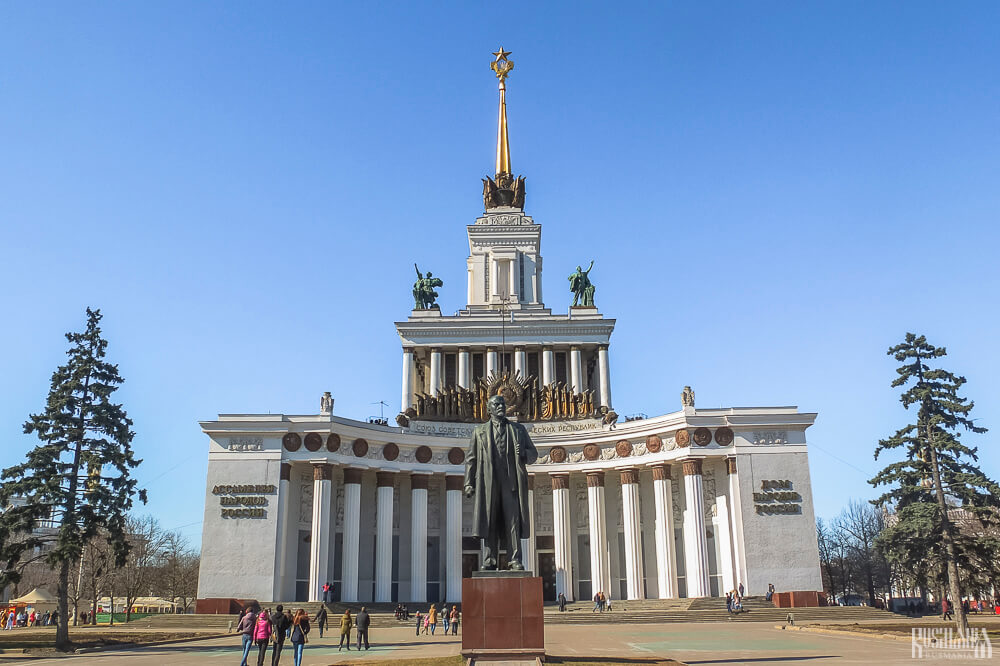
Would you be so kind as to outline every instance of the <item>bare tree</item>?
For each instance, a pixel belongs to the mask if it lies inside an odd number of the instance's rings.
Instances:
[[[186,613],[188,609],[196,597],[199,566],[199,555],[191,549],[183,536],[176,532],[169,532],[165,534],[164,545],[154,580],[154,588],[158,595],[174,603],[176,612]]]
[[[157,565],[160,561],[166,541],[166,535],[155,518],[149,516],[139,517],[130,516],[126,519],[125,532],[130,544],[130,550],[123,566],[117,568],[115,579],[116,586],[125,600],[125,623],[130,621],[132,608],[138,597],[149,594]]]

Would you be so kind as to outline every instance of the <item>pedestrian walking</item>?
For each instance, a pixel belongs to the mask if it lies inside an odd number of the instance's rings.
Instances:
[[[732,613],[732,606],[733,600],[731,592],[726,592],[726,599],[727,613]]]
[[[952,620],[953,616],[952,603],[947,599],[942,599],[942,620]]]
[[[459,619],[460,615],[456,605],[453,606],[449,614],[452,635],[457,635],[458,628],[459,624]]]
[[[450,626],[450,614],[447,609],[446,604],[442,602],[441,610],[442,622],[445,635],[449,634]]]
[[[341,618],[340,629],[340,646],[338,647],[338,651],[343,648],[346,639],[347,648],[350,652],[350,632],[353,625],[353,621],[349,609],[347,609]]]
[[[430,634],[434,635],[436,629],[438,618],[438,612],[435,604],[431,604],[428,615],[427,622],[430,630]]]
[[[271,664],[274,666],[278,665],[286,636],[291,626],[291,618],[284,613],[282,605],[277,605],[275,612],[271,616],[273,646]]]
[[[264,662],[269,641],[272,633],[270,615],[267,610],[262,610],[257,616],[253,633],[254,642],[258,647],[257,666],[264,666]]]
[[[241,634],[243,653],[242,660],[240,666],[247,666],[247,661],[250,650],[253,644],[253,638],[254,628],[256,621],[256,613],[251,609],[246,609],[241,613],[241,617],[236,631]]]
[[[325,606],[321,606],[315,617],[315,621],[318,627],[320,639],[323,637],[323,632],[327,624],[328,617],[327,610]]]
[[[558,607],[560,612],[564,612],[566,605],[566,598],[564,593],[560,592],[558,596]]]
[[[744,596],[745,592],[744,586],[742,582],[740,582],[738,586],[739,596],[741,600],[743,596]]]
[[[422,625],[423,617],[419,609],[418,609],[415,615],[416,621],[416,635],[419,636],[420,634],[420,630]]]
[[[304,645],[308,642],[307,635],[310,631],[310,627],[307,613],[302,609],[298,609],[293,617],[291,634],[290,638],[293,649],[293,656],[294,666],[301,666]]]
[[[598,612],[601,608],[601,594],[599,590],[593,597],[594,605],[592,612]]]
[[[357,630],[357,645],[359,652],[363,641],[365,650],[369,650],[369,642],[368,637],[370,622],[370,617],[365,607],[362,607],[356,618],[355,623]]]

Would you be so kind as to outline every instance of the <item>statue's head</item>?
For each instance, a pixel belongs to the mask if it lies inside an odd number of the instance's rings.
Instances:
[[[576,268],[577,273],[578,272],[582,272],[582,268],[579,264]]]
[[[426,277],[428,278],[432,277],[433,273],[429,271],[426,273]]]
[[[495,395],[490,397],[487,403],[487,408],[492,420],[498,420],[504,418],[506,414],[506,405],[504,397],[501,395]]]

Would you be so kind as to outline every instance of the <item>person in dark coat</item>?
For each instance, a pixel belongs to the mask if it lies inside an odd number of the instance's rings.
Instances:
[[[307,641],[307,635],[310,630],[308,615],[303,609],[298,609],[294,615],[290,639],[293,647],[293,652],[294,666],[300,666],[301,664],[304,645]]]
[[[317,625],[319,630],[319,635],[322,639],[324,628],[326,627],[328,619],[327,614],[327,610],[325,606],[321,606],[315,617],[315,621]]]
[[[365,607],[362,607],[355,619],[355,624],[357,632],[357,647],[360,652],[363,641],[364,649],[368,651],[369,647],[368,633],[370,624],[370,617]]]
[[[485,554],[482,570],[496,570],[498,566],[500,535],[506,540],[509,557],[508,569],[523,570],[521,551],[521,536],[529,533],[528,476],[526,466],[537,462],[538,454],[524,426],[507,419],[505,399],[500,395],[494,395],[486,402],[491,420],[475,427],[467,452],[464,491],[466,497],[474,499],[472,535],[485,541]]]
[[[274,642],[271,662],[272,666],[277,666],[287,633],[291,626],[291,619],[283,611],[283,605],[278,605],[270,618],[272,626],[272,634],[274,637]]]
[[[558,603],[559,611],[561,612],[565,611],[567,601],[565,596],[561,591],[558,596]]]

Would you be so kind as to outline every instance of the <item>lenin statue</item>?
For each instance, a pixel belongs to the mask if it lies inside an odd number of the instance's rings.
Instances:
[[[485,555],[482,570],[497,570],[499,558],[499,542],[501,534],[506,542],[509,559],[508,569],[523,570],[521,547],[522,534],[530,538],[527,465],[537,462],[538,454],[523,425],[506,419],[506,405],[503,396],[495,395],[489,398],[487,405],[491,420],[475,427],[467,453],[464,489],[466,497],[474,498],[473,535],[485,540]]]

